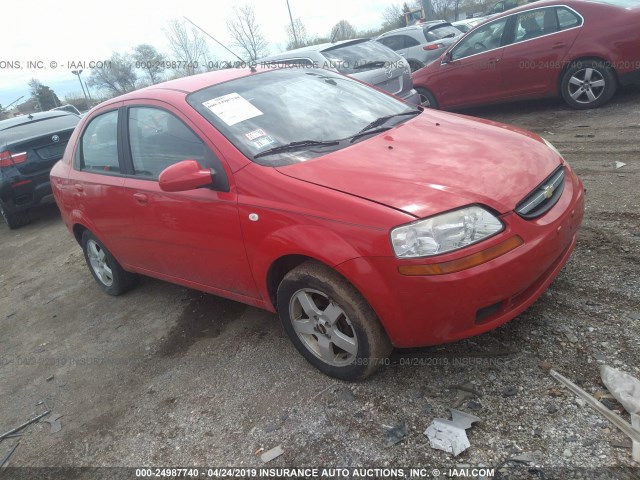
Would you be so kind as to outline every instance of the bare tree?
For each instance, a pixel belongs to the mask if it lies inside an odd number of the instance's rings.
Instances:
[[[308,33],[305,26],[300,18],[296,18],[293,23],[293,27],[291,24],[287,24],[286,28],[286,32],[288,40],[286,48],[288,50],[295,48],[298,48],[310,45],[312,40],[312,39]]]
[[[249,61],[255,61],[260,58],[268,55],[268,43],[262,34],[255,17],[254,8],[246,4],[240,7],[234,7],[235,19],[227,22],[227,28],[230,35],[234,39],[234,44],[244,50]]]
[[[136,63],[136,66],[145,72],[151,84],[156,84],[162,81],[163,73],[165,71],[164,60],[164,56],[157,51],[154,47],[148,44],[140,44],[133,48],[133,57]]]
[[[183,20],[174,19],[170,21],[168,27],[164,32],[168,39],[173,54],[177,62],[174,70],[188,76],[205,70],[207,65],[209,52],[206,40],[200,31],[194,27],[188,28]]]
[[[455,10],[457,1],[455,0],[431,0],[432,5],[435,17],[433,19],[442,19],[446,20],[450,19],[453,20]]]
[[[385,30],[389,30],[402,27],[404,22],[403,21],[403,9],[401,5],[397,4],[391,4],[384,10],[381,16],[383,21],[382,26]]]
[[[137,87],[136,83],[138,79],[135,70],[133,58],[129,55],[116,53],[114,52],[108,62],[105,62],[105,66],[93,68],[87,84],[105,91],[114,96],[120,95],[135,90]]]
[[[352,24],[345,20],[341,20],[332,28],[331,33],[331,37],[332,41],[337,41],[351,39],[357,37],[357,32],[355,28]]]

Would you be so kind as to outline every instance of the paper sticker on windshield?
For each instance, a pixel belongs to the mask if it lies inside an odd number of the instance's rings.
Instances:
[[[261,111],[237,93],[231,93],[226,95],[203,102],[203,105],[228,125],[232,126],[243,121],[262,115]]]
[[[257,149],[262,149],[275,143],[277,142],[270,136],[268,135],[261,138],[257,140],[252,142],[252,145]]]
[[[266,133],[261,129],[257,129],[252,131],[245,134],[245,137],[250,141],[252,141],[260,137],[266,136]]]

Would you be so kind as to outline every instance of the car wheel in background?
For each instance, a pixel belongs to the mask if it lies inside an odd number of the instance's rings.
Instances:
[[[2,201],[0,201],[0,213],[10,229],[15,229],[25,225],[29,223],[31,218],[29,211],[10,212]]]
[[[392,346],[374,311],[358,291],[343,277],[325,265],[309,260],[289,272],[282,281],[278,289],[277,298],[277,309],[287,334],[299,352],[314,366],[327,375],[343,380],[354,381],[365,379],[377,370],[379,366],[385,363],[392,350]]]
[[[416,90],[420,96],[420,103],[423,107],[428,108],[438,109],[438,105],[437,101],[431,92],[426,89],[417,86]]]
[[[107,293],[111,295],[116,296],[126,292],[134,285],[136,276],[124,270],[111,254],[104,246],[90,231],[86,230],[83,234],[82,239],[82,246],[87,264],[93,276],[102,289]]]
[[[418,60],[412,59],[407,60],[411,70],[411,72],[414,72],[424,67],[426,65]]]
[[[604,62],[596,60],[582,60],[572,63],[564,74],[561,81],[561,94],[566,103],[572,107],[578,109],[586,109],[599,107],[609,101],[613,96],[617,88],[617,81],[615,75],[609,66]]]

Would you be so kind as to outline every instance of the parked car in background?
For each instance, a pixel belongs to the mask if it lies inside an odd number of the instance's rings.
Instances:
[[[476,17],[478,18],[467,19],[453,22],[450,24],[465,34],[467,32],[477,25],[483,22],[487,17]]]
[[[0,122],[0,213],[10,228],[15,229],[28,223],[30,219],[30,208],[52,197],[49,176],[51,168],[62,156],[70,135],[81,118],[77,115],[61,111],[50,111],[19,116]]]
[[[548,0],[526,5],[497,16],[476,27],[443,53],[438,60],[413,74],[414,85],[421,95],[424,105],[445,109],[539,97],[559,95],[573,108],[582,109],[599,107],[610,100],[620,85],[640,83],[640,2],[633,0],[566,0],[560,4]]]
[[[419,97],[412,84],[411,71],[407,62],[400,56],[387,47],[368,39],[356,39],[309,46],[266,57],[256,62],[262,66],[269,66],[273,68],[279,66],[303,68],[324,68],[351,76],[397,96],[410,103],[419,104]]]
[[[50,109],[53,111],[65,111],[71,113],[73,113],[81,117],[82,113],[74,106],[70,104],[66,104]]]
[[[438,20],[392,30],[379,36],[375,40],[390,48],[406,59],[411,67],[412,71],[416,71],[439,57],[446,47],[452,44],[463,33],[444,20]]]
[[[491,330],[520,314],[542,294],[569,259],[583,214],[583,186],[554,146],[541,138],[515,127],[414,107],[385,92],[327,69],[280,68],[255,70],[222,70],[156,85],[104,102],[81,120],[62,159],[51,172],[53,190],[65,223],[82,247],[90,272],[104,292],[117,296],[132,286],[135,274],[149,275],[278,313],[291,342],[310,363],[328,375],[347,380],[364,379],[385,363],[392,348],[441,344]]]

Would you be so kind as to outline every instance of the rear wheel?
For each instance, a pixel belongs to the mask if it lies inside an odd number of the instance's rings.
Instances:
[[[581,60],[573,63],[564,74],[561,81],[561,94],[566,103],[572,107],[578,109],[587,109],[599,107],[609,101],[613,96],[617,88],[617,83],[615,75],[609,66],[604,62],[596,60]]]
[[[427,108],[438,109],[438,105],[437,101],[431,92],[425,88],[417,87],[416,90],[420,96],[420,103],[423,107]]]
[[[16,229],[29,223],[31,218],[30,217],[30,213],[28,210],[16,212],[9,211],[4,203],[0,200],[0,213],[4,219],[10,229]]]
[[[277,301],[278,312],[286,332],[294,345],[307,361],[324,373],[335,378],[351,381],[361,380],[368,377],[386,362],[392,347],[373,310],[357,290],[345,279],[332,269],[317,262],[310,261],[298,266],[287,274],[278,288]]]
[[[126,292],[132,288],[135,282],[136,276],[133,274],[124,270],[111,254],[104,246],[90,231],[86,230],[82,236],[82,246],[87,264],[94,278],[103,290],[110,295],[116,296]]]

